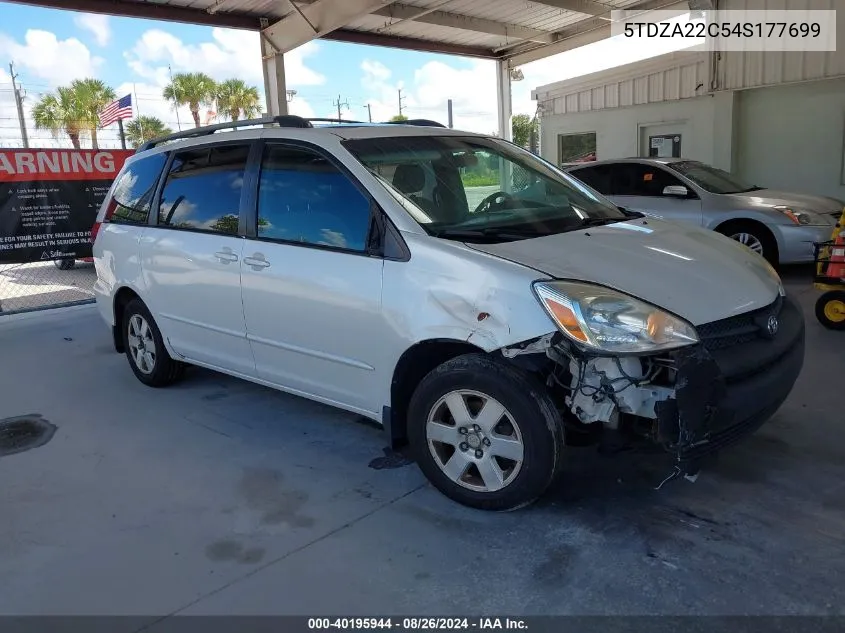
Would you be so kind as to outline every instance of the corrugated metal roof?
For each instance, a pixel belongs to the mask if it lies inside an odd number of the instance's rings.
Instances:
[[[320,6],[326,6],[325,15],[337,14],[338,8],[363,7],[362,11],[322,37],[327,39],[493,58],[508,58],[512,55],[549,47],[549,54],[556,52],[563,40],[607,24],[610,9],[662,2],[659,0],[397,0],[358,0],[295,0],[298,9],[306,13]],[[259,30],[264,18],[271,24],[283,19],[307,30],[307,36],[312,37],[313,33],[287,0],[76,0],[71,8],[65,0],[10,0],[23,4],[136,17],[197,23]]]

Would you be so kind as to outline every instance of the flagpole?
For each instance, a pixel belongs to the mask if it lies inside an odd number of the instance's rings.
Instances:
[[[134,109],[138,122],[141,132],[142,138],[144,135],[143,127],[141,121],[141,115],[140,110],[135,83],[133,83],[132,86],[133,87],[132,92],[134,99]]]
[[[119,132],[121,141],[122,149],[126,151],[126,143],[124,130],[123,123],[122,119],[118,119]]]

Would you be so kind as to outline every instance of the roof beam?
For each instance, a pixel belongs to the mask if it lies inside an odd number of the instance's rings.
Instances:
[[[289,3],[293,10],[283,18],[263,30],[262,35],[279,53],[287,52],[311,40],[325,36],[359,18],[387,5],[391,4],[394,0],[316,0],[301,7],[293,3]]]
[[[415,22],[459,29],[521,40],[543,43],[550,43],[556,40],[551,32],[490,20],[484,19],[443,11],[434,11],[421,13],[421,8],[399,3],[395,3],[390,6],[373,11],[373,14],[398,20],[407,20]]]
[[[500,59],[501,55],[486,47],[460,45],[408,37],[345,29],[337,29],[322,39],[358,44],[377,46],[400,49],[487,59]]]
[[[531,0],[531,2],[556,8],[568,11],[572,11],[589,15],[599,16],[604,14],[611,10],[612,6],[589,0]]]

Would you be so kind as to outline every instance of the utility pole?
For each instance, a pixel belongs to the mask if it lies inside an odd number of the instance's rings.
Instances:
[[[402,95],[402,88],[398,88],[398,96],[399,114],[400,118],[403,114],[403,102],[404,98]]]
[[[348,109],[349,107],[348,101],[341,102],[341,95],[338,95],[337,101],[332,103],[337,107],[338,118],[337,116],[338,123],[342,121],[341,112],[344,107]]]
[[[447,113],[448,127],[453,129],[453,104],[452,99],[448,99],[447,104]]]
[[[368,113],[368,118],[370,123],[372,123],[372,117],[371,108],[371,104],[368,103],[367,105]]]
[[[28,138],[23,110],[23,98],[20,91],[17,86],[16,81],[17,76],[14,71],[14,67],[12,62],[10,62],[9,66],[17,112],[21,135],[23,144],[23,148],[28,149],[29,145]]]
[[[179,105],[174,95],[174,104],[178,129],[181,132],[181,124],[179,115],[178,110]],[[168,68],[171,85],[173,85],[173,78],[172,69],[169,63]]]

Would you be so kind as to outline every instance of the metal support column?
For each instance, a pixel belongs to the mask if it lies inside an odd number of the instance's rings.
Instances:
[[[265,96],[267,113],[271,116],[288,115],[288,105],[283,54],[276,51],[263,35],[260,35]]]
[[[499,135],[506,140],[512,141],[512,122],[511,80],[510,69],[506,60],[499,60],[496,62],[497,92],[497,106]]]

